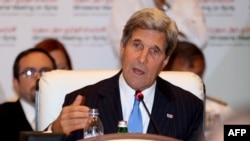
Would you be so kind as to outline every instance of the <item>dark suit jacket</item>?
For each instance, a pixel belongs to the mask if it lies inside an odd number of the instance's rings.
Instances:
[[[10,141],[19,141],[19,135],[20,131],[31,131],[33,130],[31,126],[27,120],[25,116],[24,112],[22,108],[19,100],[15,102],[7,102],[0,105],[0,126],[1,130],[0,134],[1,140],[4,139]]]
[[[153,119],[160,130],[160,134],[176,138],[187,141],[196,141],[201,140],[200,137],[204,138],[203,129],[203,118],[204,108],[203,101],[198,98],[192,94],[180,88],[175,86],[159,77],[157,77],[156,89],[153,107],[151,114]],[[85,104],[91,108],[98,108],[100,115],[99,115],[103,123],[104,129],[104,134],[113,133],[117,133],[117,127],[118,121],[123,119],[122,112],[119,90],[119,83],[118,85],[119,76],[121,72],[112,77],[101,81],[93,85],[88,86],[77,90],[67,95],[63,106],[71,104],[75,99],[77,95],[82,94],[86,99]],[[73,141],[79,139],[83,139],[83,130],[73,132],[68,139]],[[158,134],[151,122],[150,121],[147,132],[148,133]]]

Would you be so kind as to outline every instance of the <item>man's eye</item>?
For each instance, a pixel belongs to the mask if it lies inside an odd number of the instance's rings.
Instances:
[[[151,48],[150,51],[152,54],[160,54],[160,50],[156,48]]]
[[[134,47],[140,49],[138,48],[142,48],[142,45],[139,43],[133,43],[133,45]]]

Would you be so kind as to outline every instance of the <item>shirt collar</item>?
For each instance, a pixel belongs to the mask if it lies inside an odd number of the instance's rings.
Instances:
[[[122,72],[119,78],[119,86],[121,91],[127,94],[134,94],[135,92],[135,90],[130,87],[126,82],[124,78],[123,74]],[[143,98],[148,97],[151,95],[155,96],[154,95],[156,84],[156,80],[150,87],[142,91],[142,92],[144,96],[145,97]]]

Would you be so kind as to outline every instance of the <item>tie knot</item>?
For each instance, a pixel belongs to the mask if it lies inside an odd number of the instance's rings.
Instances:
[[[135,98],[134,105],[135,106],[139,107],[140,101]]]

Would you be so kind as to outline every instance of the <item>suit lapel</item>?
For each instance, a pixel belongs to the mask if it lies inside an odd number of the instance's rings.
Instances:
[[[19,126],[21,130],[30,130],[28,131],[32,130],[31,131],[33,130],[31,126],[26,118],[24,111],[21,106],[20,100],[19,100],[15,102],[16,108],[15,110],[11,109],[16,112],[18,113],[16,114],[18,118],[17,123],[18,121],[18,128]]]
[[[163,80],[159,78],[157,78],[157,83],[155,93],[155,95],[153,107],[151,115],[153,120],[155,121],[157,128],[159,128],[160,132],[160,133],[163,132],[169,128],[167,128],[172,121],[174,117],[173,113],[174,111],[174,103],[175,99],[173,95],[172,94],[171,89],[165,85],[164,84]],[[157,132],[151,121],[150,122],[148,128],[148,133],[156,133],[157,135]]]
[[[98,93],[99,93],[100,101],[97,103],[100,110],[100,116],[105,122],[104,124],[103,122],[104,128],[105,129],[109,129],[104,132],[109,133],[117,132],[117,127],[118,121],[123,119],[119,92],[119,86],[118,82],[120,73],[113,77],[102,87]],[[108,88],[110,89],[107,89]]]

